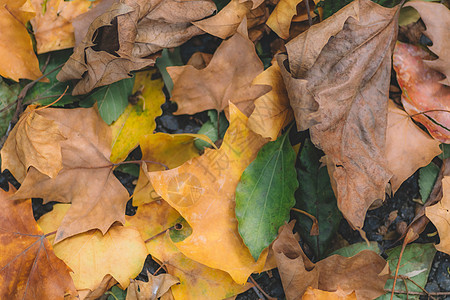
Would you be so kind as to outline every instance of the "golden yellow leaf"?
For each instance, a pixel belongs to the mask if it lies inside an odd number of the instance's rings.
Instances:
[[[31,79],[32,80],[36,79],[42,75],[39,66],[37,58],[33,50],[32,42],[26,28],[26,23],[36,14],[30,4],[29,0],[0,0],[0,28],[2,28],[0,35],[0,75],[17,81],[21,78]]]
[[[207,149],[201,157],[195,158],[172,170],[147,173],[156,192],[182,215],[193,229],[193,234],[175,245],[186,256],[207,266],[228,272],[237,283],[244,284],[251,273],[260,271],[263,267],[267,256],[267,250],[263,251],[259,259],[256,263],[239,235],[237,221],[235,217],[235,189],[245,168],[253,161],[257,153],[266,141],[246,127],[249,119],[230,102],[230,126],[226,132],[222,146],[219,150]],[[220,246],[216,245],[220,242]]]
[[[53,246],[56,256],[63,260],[73,271],[71,275],[75,285],[78,290],[85,289],[94,290],[100,285],[106,274],[111,274],[116,281],[125,289],[129,284],[129,280],[136,277],[141,271],[147,256],[147,250],[143,241],[139,233],[135,228],[120,226],[112,226],[104,235],[98,230],[93,230],[70,237],[60,242]],[[47,213],[39,219],[38,224],[46,234],[55,231],[59,226],[71,204],[56,204],[51,212]],[[52,244],[55,236],[51,235],[48,238]]]
[[[292,110],[289,103],[289,100],[284,82],[281,75],[280,69],[276,61],[275,61],[273,65],[260,74],[253,80],[253,84],[268,85],[272,87],[272,90],[255,100],[255,108],[248,121],[248,127],[256,133],[260,134],[263,137],[268,137],[273,141],[277,139],[282,129],[294,119]]]
[[[266,24],[268,26],[283,39],[287,39],[289,36],[289,30],[292,18],[297,14],[297,5],[304,0],[280,0],[267,21]]]
[[[308,287],[302,298],[302,300],[357,300],[356,295],[354,291],[349,293],[344,291],[338,287],[338,289],[334,292],[330,292],[312,288],[313,287]]]
[[[155,130],[156,126],[155,118],[162,114],[161,106],[165,101],[165,96],[162,90],[164,86],[162,79],[158,79],[152,80],[151,77],[156,73],[156,69],[148,71],[137,73],[132,93],[137,94],[138,102],[134,105],[130,103],[122,114],[111,126],[113,139],[112,144],[112,150],[110,158],[111,162],[116,163],[124,160],[133,149],[137,147],[142,136],[147,135]]]

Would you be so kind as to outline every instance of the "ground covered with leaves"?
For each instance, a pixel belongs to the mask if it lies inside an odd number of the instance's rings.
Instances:
[[[0,76],[0,145],[1,149],[0,202],[0,299],[338,299],[442,299],[450,297],[450,14],[447,1],[333,0],[183,0],[0,0]]]

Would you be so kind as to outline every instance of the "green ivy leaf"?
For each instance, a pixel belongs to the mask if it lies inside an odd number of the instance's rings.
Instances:
[[[279,227],[289,220],[290,210],[295,202],[294,197],[294,193],[298,186],[294,165],[295,161],[295,153],[290,144],[287,132],[275,141],[267,143],[259,152],[256,158],[246,169],[243,173],[236,190],[236,215],[238,222],[239,232],[255,260],[257,260],[263,249],[267,247],[276,238]]]
[[[450,144],[443,144],[443,142],[440,146],[441,150],[442,148],[442,152],[439,156],[442,160],[445,159],[449,158],[450,156]]]
[[[431,163],[424,167],[419,170],[419,189],[423,204],[424,203],[425,203],[429,196],[432,190],[438,176],[440,169],[437,165],[432,162]]]
[[[106,292],[105,295],[109,295],[107,300],[125,300],[127,292],[126,291],[121,289],[117,286],[113,286],[110,291]]]
[[[13,104],[17,98],[21,88],[19,84],[15,84],[9,85],[0,77],[0,133],[0,137],[3,137],[7,131],[10,122],[14,114],[17,106]]]
[[[85,107],[91,107],[96,101],[98,105],[99,112],[103,120],[109,125],[116,120],[124,111],[128,104],[128,96],[131,95],[134,83],[134,77],[132,78],[124,79],[109,85],[101,87],[97,89],[80,103],[80,106]]]
[[[217,127],[217,121],[218,115],[216,110],[209,110],[208,115],[211,119],[205,122],[197,133],[199,134],[203,134],[207,136],[215,143],[219,138],[218,133],[220,130],[220,138],[223,139],[225,133],[229,125],[229,124],[224,114],[222,112],[219,120],[219,131]],[[200,150],[211,146],[209,143],[200,139],[194,140],[194,145]]]
[[[321,167],[320,159],[323,155],[323,152],[314,147],[310,140],[306,139],[299,156],[299,167],[297,170],[299,185],[299,189],[295,192],[296,204],[296,208],[307,212],[315,216],[318,221],[319,227],[319,236],[310,236],[309,232],[313,223],[311,219],[300,213],[294,212],[299,220],[296,225],[302,237],[313,249],[317,257],[323,257],[326,253],[330,242],[337,232],[342,216],[337,206],[337,202],[331,186],[329,176],[326,167]]]

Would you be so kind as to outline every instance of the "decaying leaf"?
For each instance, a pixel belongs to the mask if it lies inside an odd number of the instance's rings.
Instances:
[[[374,201],[385,197],[384,189],[391,175],[384,161],[388,93],[391,65],[391,56],[397,33],[397,15],[399,7],[385,8],[369,0],[358,0],[352,2],[331,17],[316,25],[286,44],[290,73],[285,69],[285,56],[280,55],[278,59],[299,130],[310,128],[312,142],[326,153],[330,163],[330,168],[334,168],[332,175],[337,184],[337,196],[339,209],[354,228],[362,228],[366,211]]]
[[[442,152],[439,146],[440,142],[432,138],[418,127],[414,123],[406,112],[400,109],[391,101],[389,101],[388,116],[388,123],[386,135],[386,156],[389,170],[393,173],[391,180],[392,191],[395,193],[403,182],[413,174],[418,169],[429,164],[433,158]],[[404,162],[407,158],[407,163]]]
[[[263,71],[263,65],[257,55],[253,44],[248,38],[244,19],[239,28],[238,32],[229,39],[223,42],[216,51],[210,63],[206,68],[199,70],[189,65],[177,67],[168,67],[167,69],[174,83],[174,87],[172,93],[172,100],[178,103],[178,109],[174,114],[193,114],[197,112],[211,109],[215,109],[221,111],[228,107],[230,101],[238,107],[245,115],[249,116],[254,108],[254,100],[269,91],[270,87],[263,85],[252,85],[252,81],[257,75]]]
[[[42,299],[64,300],[65,294],[71,294],[72,298],[76,296],[76,290],[73,282],[69,275],[70,269],[65,263],[56,256],[50,243],[34,219],[30,199],[13,201],[6,199],[16,191],[11,185],[8,193],[0,189],[0,249],[0,299],[23,299],[27,300]]]
[[[397,80],[403,92],[401,97],[402,103],[407,113],[412,116],[414,120],[423,124],[434,138],[444,143],[450,143],[450,86],[444,85],[438,82],[444,78],[442,74],[426,66],[423,59],[430,59],[431,55],[426,51],[418,46],[397,42],[394,53],[393,60],[394,68],[397,74]]]
[[[71,22],[78,16],[88,11],[92,7],[94,7],[103,0],[94,1],[86,0],[69,1],[53,0],[41,1],[43,0],[30,0],[36,12],[36,16],[30,20],[31,25],[32,23],[34,35],[36,39],[36,46],[38,54],[73,47],[75,44],[74,33],[74,29]]]
[[[450,34],[449,30],[450,26],[450,11],[443,3],[437,3],[421,1],[411,1],[406,4],[405,7],[409,6],[415,8],[419,13],[427,28],[427,30],[423,33],[430,38],[433,43],[433,45],[429,47],[439,58],[435,60],[424,60],[425,64],[434,69],[444,74],[447,77],[439,82],[450,87]]]
[[[110,161],[116,163],[124,160],[133,149],[137,147],[142,136],[147,135],[155,130],[156,126],[155,118],[162,114],[161,106],[165,101],[165,97],[162,90],[165,83],[160,79],[152,80],[151,78],[156,70],[152,70],[136,74],[133,90],[133,94],[137,96],[137,104],[129,104],[125,110],[115,122],[111,126],[113,140]]]
[[[13,129],[1,150],[2,170],[8,169],[19,182],[23,182],[28,169],[31,165],[44,175],[55,178],[63,166],[62,164],[61,147],[60,143],[66,139],[59,127],[60,123],[56,120],[47,118],[43,110],[37,109],[33,106],[28,106],[26,110],[22,115],[18,122]]]
[[[109,160],[111,149],[111,130],[101,118],[95,108],[57,109],[47,108],[38,111],[39,115],[50,122],[55,122],[65,140],[60,142],[63,168],[56,177],[52,178],[42,173],[34,167],[30,167],[27,175],[20,188],[12,199],[22,199],[36,197],[43,198],[45,202],[53,201],[73,203],[57,231],[55,242],[58,242],[70,236],[97,228],[105,233],[114,222],[124,223],[125,206],[128,199],[128,193],[125,188],[112,173],[112,164]],[[28,118],[25,114],[22,118]]]
[[[261,137],[247,128],[247,117],[238,110],[236,106],[230,103],[230,125],[219,150],[207,149],[201,157],[194,158],[177,168],[167,171],[147,173],[156,192],[183,216],[192,228],[193,233],[183,241],[176,243],[176,247],[186,256],[207,266],[228,272],[237,283],[244,284],[251,273],[261,271],[266,260],[267,252],[263,252],[256,263],[239,235],[237,221],[235,217],[235,191],[240,178],[245,169],[255,157],[259,150],[265,142]],[[221,248],[217,248],[217,240],[220,239]]]
[[[110,9],[95,19],[91,24],[83,41],[75,47],[74,53],[58,75],[58,80],[63,81],[75,79],[80,80],[75,87],[73,93],[74,95],[86,93],[97,87],[110,84],[119,80],[130,77],[130,71],[138,70],[155,63],[151,55],[164,48],[169,48],[178,46],[194,36],[200,34],[201,30],[190,23],[210,15],[215,11],[215,4],[209,0],[176,1],[172,0],[153,1],[133,0],[122,0],[118,3],[114,3]]]
[[[88,289],[92,291],[98,288],[101,284],[105,276],[109,274],[124,288],[128,286],[131,279],[136,277],[141,271],[147,256],[147,251],[144,242],[139,233],[135,228],[120,226],[112,226],[104,235],[98,230],[93,230],[70,237],[54,245],[54,234],[48,237],[53,246],[56,255],[61,259],[72,269],[73,273],[71,273],[75,286],[79,290]],[[56,204],[51,212],[47,213],[38,220],[39,225],[45,233],[53,232],[57,229],[70,208],[71,204]]]
[[[355,292],[347,292],[343,291],[340,287],[334,292],[323,291],[318,289],[315,289],[311,287],[308,287],[301,299],[304,300],[357,300]]]
[[[338,255],[333,255],[314,264],[307,258],[293,234],[291,225],[284,225],[280,231],[279,235],[273,246],[274,253],[287,299],[299,299],[306,291],[309,286],[324,291],[335,292],[339,287],[344,292],[348,294],[354,291],[357,299],[373,299],[384,294],[384,286],[389,276],[389,270],[387,262],[376,253],[370,250],[364,250],[352,257],[348,258]]]
[[[32,42],[26,28],[26,24],[30,19],[34,17],[35,13],[29,0],[0,0],[0,28],[3,28],[0,37],[0,55],[1,59],[0,68],[0,75],[17,81],[21,78],[31,79],[34,80],[41,76],[42,74],[39,68],[38,60],[33,50]]]
[[[436,204],[432,206],[426,208],[426,215],[436,227],[438,231],[440,239],[440,243],[436,245],[436,250],[450,254],[450,226],[448,221],[450,218],[450,176],[445,176],[442,180],[443,196],[441,200]]]
[[[167,292],[170,288],[172,286],[180,282],[177,278],[172,275],[168,274],[161,274],[154,277],[147,269],[148,282],[141,281],[137,280],[133,280],[127,290],[126,300],[155,300],[159,298]]]
[[[134,216],[127,216],[127,225],[135,226],[140,232],[143,239],[146,240],[146,245],[149,253],[167,269],[168,273],[180,279],[180,284],[172,286],[171,289],[174,299],[179,300],[195,300],[199,299],[212,300],[220,300],[243,292],[252,286],[248,283],[244,285],[235,283],[228,273],[220,270],[210,268],[206,266],[188,258],[178,250],[172,239],[177,240],[185,238],[190,232],[191,228],[184,228],[179,231],[174,228],[176,224],[181,222],[188,226],[177,211],[170,206],[167,202],[161,200],[139,206]]]
[[[293,115],[292,110],[289,104],[289,100],[284,83],[281,76],[280,69],[276,61],[275,60],[273,65],[260,74],[253,80],[253,84],[268,85],[272,87],[272,90],[255,100],[255,107],[253,112],[250,116],[248,122],[249,128],[263,137],[269,137],[273,141],[277,139],[282,129],[288,125],[293,119]]]
[[[304,0],[280,0],[270,16],[266,23],[270,28],[282,38],[285,39],[289,38],[289,30],[292,18],[297,14],[297,5]]]

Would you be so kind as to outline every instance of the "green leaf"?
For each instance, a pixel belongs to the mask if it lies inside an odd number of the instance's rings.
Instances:
[[[213,0],[216,5],[217,9],[218,12],[224,8],[230,1],[231,0]]]
[[[420,193],[422,200],[423,203],[425,203],[429,196],[435,183],[438,176],[440,170],[438,166],[432,162],[430,164],[424,167],[419,170],[419,185]]]
[[[3,81],[2,77],[0,77],[0,133],[0,137],[3,137],[7,131],[10,122],[14,114],[17,106],[13,104],[17,98],[21,88],[19,84],[15,84],[9,85]]]
[[[93,105],[96,101],[98,105],[99,112],[103,120],[109,125],[116,120],[124,111],[128,104],[128,96],[131,95],[134,83],[134,77],[132,78],[124,79],[109,85],[101,87],[97,89],[80,103],[80,106],[85,107],[89,107]]]
[[[47,75],[47,77],[50,81],[49,83],[41,82],[36,83],[28,92],[24,100],[25,103],[38,99],[34,103],[42,105],[47,105],[55,101],[59,96],[63,94],[67,87],[69,87],[64,96],[56,103],[52,106],[63,106],[77,100],[77,98],[71,95],[73,87],[70,82],[60,82],[55,78],[59,70]],[[38,57],[41,70],[50,56],[49,62],[44,72],[45,74],[58,66],[66,62],[72,53],[73,51],[70,49],[43,54]]]
[[[342,216],[337,206],[337,202],[331,186],[329,176],[326,167],[321,167],[320,159],[323,154],[323,152],[315,148],[309,139],[306,139],[299,156],[299,167],[297,170],[299,185],[299,189],[295,192],[296,204],[296,208],[307,212],[315,216],[318,221],[319,227],[319,236],[310,236],[309,232],[313,223],[311,219],[300,213],[294,212],[298,221],[296,226],[303,239],[312,247],[317,257],[323,257],[326,253],[330,242],[337,232]]]
[[[121,289],[116,285],[111,288],[112,289],[104,294],[109,295],[107,300],[125,300],[127,292]]]
[[[115,170],[125,173],[129,174],[135,177],[139,177],[140,169],[140,168],[138,165],[134,164],[121,164],[123,165],[119,165]]]
[[[370,244],[369,245],[365,242],[361,242],[353,244],[349,246],[341,248],[337,250],[330,254],[329,255],[329,256],[337,254],[346,257],[351,257],[364,250],[371,250],[379,254],[381,253],[380,249],[377,242],[372,241],[368,243]]]
[[[433,244],[419,244],[415,243],[407,246],[403,254],[399,271],[399,275],[405,275],[409,277],[420,286],[424,287],[427,281],[431,266],[436,250]],[[391,272],[394,273],[397,266],[398,259],[401,249],[401,245],[391,250],[386,251]],[[408,291],[421,292],[422,290],[410,281],[406,280]],[[401,291],[405,291],[405,283],[398,279],[396,285],[396,290]],[[390,292],[384,295],[376,298],[380,300],[390,300]],[[393,279],[389,279],[386,284],[385,289],[392,289]],[[395,294],[393,299],[406,299],[406,295]],[[415,299],[419,299],[419,295],[409,295],[408,299],[412,300]]]
[[[166,69],[166,67],[173,66],[180,66],[184,65],[181,58],[180,52],[180,48],[178,47],[171,50],[164,49],[162,51],[161,57],[157,58],[156,62],[156,66],[161,74],[167,90],[171,97],[171,92],[173,88],[173,82]]]
[[[197,133],[199,134],[203,134],[207,136],[214,142],[215,142],[219,139],[218,135],[217,120],[218,115],[216,110],[208,110],[208,114],[211,119],[204,123],[200,129]],[[222,139],[229,125],[228,121],[222,112],[219,120],[219,124],[220,138]],[[200,151],[207,147],[212,146],[207,142],[200,139],[194,140],[194,144]]]
[[[267,143],[259,152],[256,158],[246,169],[243,173],[236,189],[236,215],[238,222],[239,232],[255,260],[257,260],[262,250],[268,246],[276,238],[279,227],[289,220],[290,210],[295,202],[294,193],[298,186],[294,165],[295,161],[295,153],[289,142],[288,131],[275,141]]]
[[[442,160],[445,159],[449,158],[450,156],[450,144],[441,144],[440,147],[442,150],[442,154],[439,155],[439,156]]]

